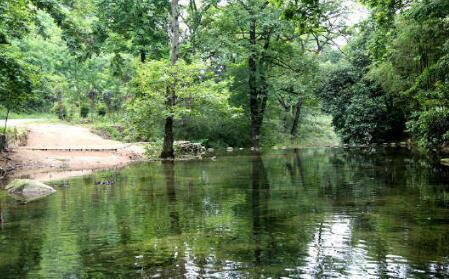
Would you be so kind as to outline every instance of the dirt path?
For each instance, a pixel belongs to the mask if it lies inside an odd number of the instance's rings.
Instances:
[[[144,152],[143,146],[136,144],[129,144],[105,139],[91,132],[88,128],[64,124],[65,123],[45,123],[46,120],[26,119],[8,121],[8,127],[14,126],[25,128],[29,131],[27,144],[13,149],[10,157],[15,163],[18,170],[13,176],[27,177],[43,181],[62,178],[69,176],[87,173],[97,169],[102,169],[120,167],[131,162],[141,159]]]

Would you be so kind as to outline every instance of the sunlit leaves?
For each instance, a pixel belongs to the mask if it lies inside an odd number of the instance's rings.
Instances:
[[[32,96],[32,89],[34,77],[34,73],[30,66],[23,62],[19,56],[20,56],[15,48],[0,46],[0,106],[2,106],[9,110],[17,111],[23,109],[24,105]]]
[[[133,81],[137,101],[144,100],[148,105],[148,109],[166,116],[170,114],[179,119],[184,116],[191,115],[197,115],[206,108],[210,110],[223,111],[231,110],[228,103],[229,94],[227,82],[215,80],[215,75],[203,63],[194,63],[188,64],[181,59],[176,65],[171,65],[168,60],[160,60],[146,63],[139,66],[136,76]],[[176,93],[176,103],[174,107],[169,110],[165,106],[165,98],[168,88],[172,88]]]
[[[0,44],[4,44],[8,42],[11,38],[17,38],[21,37],[29,31],[28,25],[30,24],[32,17],[32,13],[29,7],[29,2],[25,0],[2,0],[0,3]]]
[[[98,20],[95,24],[94,31],[98,43],[106,42],[105,47],[110,51],[115,51],[123,50],[124,46],[122,42],[116,45],[111,42],[117,42],[117,38],[121,37],[126,46],[126,48],[136,54],[142,53],[150,58],[160,59],[168,54],[168,35],[166,31],[166,25],[168,21],[169,9],[169,2],[160,0],[155,1],[141,0],[97,0],[95,2],[97,6],[97,14]]]

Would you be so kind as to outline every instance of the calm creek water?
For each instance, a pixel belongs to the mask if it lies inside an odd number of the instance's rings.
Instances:
[[[152,163],[137,164],[115,172],[101,172],[94,175],[51,183],[59,190],[56,194],[43,200],[24,205],[13,200],[4,193],[0,193],[0,206],[4,221],[0,226],[0,278],[282,278],[449,278],[449,168],[432,165],[423,157],[403,149],[378,149],[377,150],[311,149],[278,151],[263,155],[237,154],[217,156],[217,160],[178,162],[174,164]],[[96,181],[113,180],[114,185],[96,185]]]

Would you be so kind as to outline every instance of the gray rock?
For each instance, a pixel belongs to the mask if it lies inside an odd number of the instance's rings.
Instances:
[[[177,154],[182,155],[192,155],[196,156],[204,154],[206,152],[206,148],[200,143],[194,143],[187,141],[178,141],[174,143]]]
[[[57,191],[55,189],[47,185],[37,181],[26,179],[16,179],[11,182],[7,185],[5,189],[6,189],[9,195],[18,200],[26,202],[30,202],[36,200],[46,197],[52,194]]]

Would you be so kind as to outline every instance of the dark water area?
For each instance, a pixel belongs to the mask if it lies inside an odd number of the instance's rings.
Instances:
[[[0,205],[3,222],[0,226],[0,278],[363,278],[449,278],[449,168],[432,164],[423,157],[405,149],[351,150],[328,148],[278,151],[260,156],[248,154],[233,154],[218,156],[216,161],[209,160],[168,163],[144,163],[130,166],[116,172],[110,171],[53,183],[58,192],[45,199],[25,205],[15,201],[4,193],[0,193]],[[96,181],[113,181],[114,185],[96,185]]]

